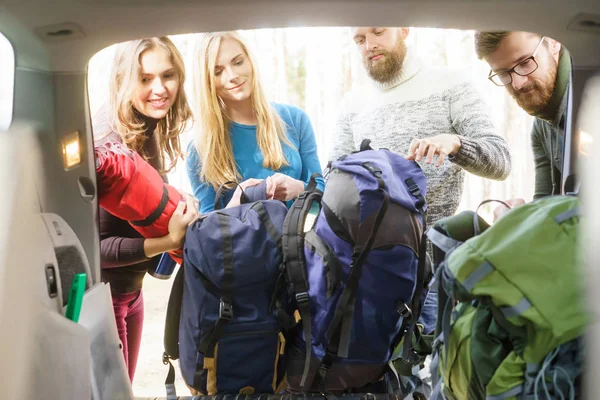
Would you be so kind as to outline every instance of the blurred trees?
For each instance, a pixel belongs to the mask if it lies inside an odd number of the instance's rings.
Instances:
[[[321,163],[325,165],[331,137],[343,95],[357,85],[369,84],[348,28],[288,28],[284,29],[264,29],[241,32],[247,38],[258,67],[264,89],[271,100],[295,105],[305,110],[310,118],[316,135]],[[461,209],[474,209],[482,199],[522,197],[528,200],[532,197],[534,176],[532,157],[529,141],[532,119],[520,109],[503,88],[497,87],[487,80],[489,66],[476,58],[473,46],[473,32],[424,28],[412,28],[407,41],[427,66],[459,68],[469,75],[481,94],[499,131],[507,140],[513,156],[512,173],[504,182],[490,181],[467,174],[465,181],[465,189]],[[96,54],[90,62],[88,78],[92,113],[105,101],[107,84],[110,71],[106,66],[111,64],[114,45]],[[192,89],[195,34],[171,36],[180,50],[186,63],[187,75],[186,89],[192,102],[194,101]],[[183,164],[171,174],[171,183],[189,191],[189,184]],[[194,131],[193,127],[182,135],[182,141],[185,147],[192,138]],[[483,214],[489,215],[490,206]]]

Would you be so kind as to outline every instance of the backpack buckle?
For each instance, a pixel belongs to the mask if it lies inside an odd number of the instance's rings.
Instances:
[[[298,304],[303,304],[308,302],[309,300],[309,296],[307,292],[296,293],[295,297]]]
[[[233,316],[232,304],[221,299],[220,301],[219,308],[219,319],[230,320],[234,317]]]
[[[377,178],[381,178],[382,176],[382,170],[378,167],[371,163],[372,162],[367,161],[362,164],[362,166],[368,170],[371,174]]]
[[[408,178],[405,182],[407,185],[410,192],[418,201],[416,205],[417,209],[418,209],[422,208],[425,204],[425,200],[421,192],[419,187],[416,183],[413,178]]]
[[[407,320],[412,318],[412,310],[404,303],[402,303],[397,309],[398,314],[400,314],[403,318]]]
[[[413,196],[417,197],[421,196],[421,192],[419,187],[413,179],[414,178],[410,178],[405,181],[411,194],[413,194]]]

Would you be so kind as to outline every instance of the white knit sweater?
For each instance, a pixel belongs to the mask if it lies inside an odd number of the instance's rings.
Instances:
[[[459,134],[462,146],[456,156],[448,158],[440,168],[426,164],[423,160],[419,162],[427,178],[428,225],[443,217],[453,215],[457,210],[463,190],[464,170],[486,178],[504,180],[510,172],[511,158],[506,141],[498,134],[479,94],[464,74],[445,69],[425,69],[409,49],[401,72],[395,79],[382,85],[375,82],[370,86],[353,90],[344,97],[333,140],[332,150],[328,158],[334,160],[357,149],[364,138],[371,139],[373,148],[386,148],[403,156],[407,154],[412,139],[430,137],[442,134]]]

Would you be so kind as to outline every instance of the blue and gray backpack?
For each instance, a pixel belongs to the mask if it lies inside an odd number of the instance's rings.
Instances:
[[[270,393],[277,392],[283,383],[285,339],[278,311],[273,304],[282,305],[281,301],[272,302],[282,262],[280,241],[283,223],[288,210],[284,203],[276,200],[265,200],[265,188],[258,187],[245,192],[240,206],[219,210],[219,189],[214,211],[202,216],[188,228],[185,242],[183,264],[175,279],[169,301],[165,331],[165,351],[162,361],[170,366],[167,382],[167,394],[174,395],[174,370],[169,360],[179,358],[183,378],[187,385],[200,393],[208,395]]]
[[[332,163],[324,193],[317,190],[305,191],[295,202],[285,218],[282,241],[285,268],[290,292],[294,298],[295,316],[301,326],[288,351],[287,375],[288,389],[292,392],[321,392],[365,391],[387,373],[392,349],[404,337],[413,337],[430,273],[427,269],[425,239],[426,179],[419,165],[385,149],[373,150],[365,139],[359,151],[343,157]],[[409,360],[414,341],[406,339],[405,357]]]

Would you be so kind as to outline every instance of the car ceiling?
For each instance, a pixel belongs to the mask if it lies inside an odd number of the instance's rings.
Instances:
[[[600,61],[600,0],[538,0],[446,0],[442,1],[422,0],[417,1],[379,0],[350,1],[342,0],[223,0],[216,2],[185,0],[6,0],[0,2],[0,29],[17,48],[17,64],[21,67],[63,72],[83,72],[91,56],[103,48],[114,43],[141,37],[236,29],[312,26],[402,26],[489,30],[528,30],[552,37],[562,42],[571,52],[577,67],[598,67]],[[75,23],[84,35],[80,38],[43,39],[36,32],[52,30],[51,24]],[[594,14],[586,18],[598,22],[592,29],[596,34],[567,28],[579,14]],[[327,38],[323,37],[323,45],[327,46]]]

